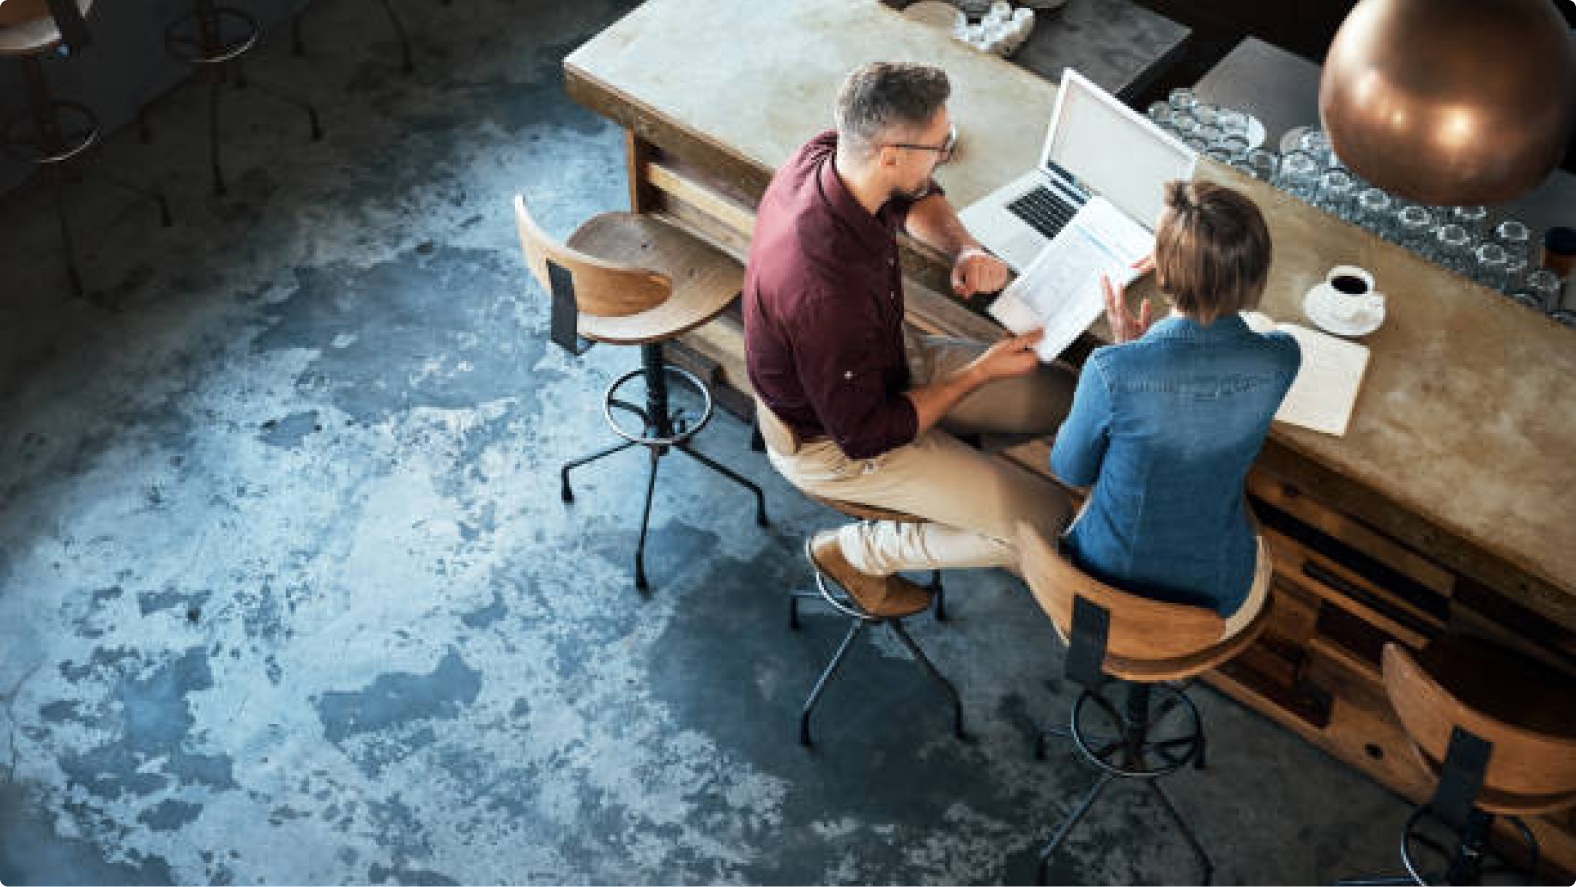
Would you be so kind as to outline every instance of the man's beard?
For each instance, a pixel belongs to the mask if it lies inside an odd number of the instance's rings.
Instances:
[[[889,199],[902,199],[910,201],[916,201],[930,194],[932,190],[930,182],[927,180],[915,189],[909,190],[898,188],[893,188]]]

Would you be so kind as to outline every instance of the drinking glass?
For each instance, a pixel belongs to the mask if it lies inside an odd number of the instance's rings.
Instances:
[[[1371,187],[1359,192],[1357,199],[1357,217],[1355,221],[1363,227],[1380,236],[1389,238],[1393,218],[1392,201],[1389,195],[1381,189]]]
[[[1529,262],[1533,259],[1531,247],[1531,232],[1527,225],[1517,219],[1504,219],[1494,230],[1494,240],[1502,246],[1510,256],[1520,258],[1525,262]]]
[[[1254,148],[1247,152],[1245,159],[1245,171],[1254,177],[1265,182],[1271,182],[1275,179],[1279,166],[1279,157],[1272,151],[1262,148]]]
[[[1328,168],[1333,155],[1330,142],[1326,134],[1321,130],[1314,129],[1304,133],[1299,139],[1298,149],[1312,156],[1321,168]]]
[[[1214,146],[1223,149],[1230,156],[1232,165],[1237,166],[1242,165],[1248,150],[1248,142],[1244,136],[1237,134],[1226,134]]]
[[[1196,135],[1202,125],[1189,112],[1181,111],[1175,111],[1172,124],[1175,134],[1182,140]]]
[[[1249,129],[1248,116],[1243,112],[1227,108],[1220,108],[1215,124],[1228,134],[1242,136],[1246,142]]]
[[[1434,258],[1437,263],[1459,274],[1470,276],[1471,246],[1471,237],[1463,226],[1453,222],[1441,226],[1436,233],[1434,248]]]
[[[1508,257],[1503,247],[1495,243],[1482,243],[1474,252],[1473,278],[1484,287],[1496,290],[1503,289],[1505,282],[1505,274]]]
[[[1474,241],[1481,240],[1486,232],[1487,209],[1482,206],[1459,206],[1453,208],[1450,214],[1450,220],[1465,229]]]
[[[1171,131],[1175,115],[1175,110],[1168,102],[1157,101],[1150,104],[1147,110],[1148,117],[1163,130]]]
[[[1526,274],[1523,284],[1519,291],[1531,297],[1539,310],[1550,311],[1560,308],[1561,281],[1553,271],[1540,268]]]
[[[1304,201],[1313,201],[1317,194],[1320,171],[1320,167],[1312,156],[1301,151],[1293,151],[1286,154],[1281,160],[1280,169],[1274,183],[1278,188]]]
[[[1507,259],[1503,284],[1500,288],[1501,292],[1508,294],[1516,292],[1523,286],[1529,263],[1525,258],[1512,254],[1507,249]]]
[[[1207,102],[1196,102],[1191,109],[1192,115],[1198,120],[1202,126],[1217,126],[1220,110],[1218,106]]]
[[[1191,89],[1178,87],[1171,90],[1168,97],[1169,103],[1176,112],[1190,112],[1198,102],[1195,94]]]
[[[1413,252],[1426,257],[1430,256],[1434,240],[1435,226],[1434,215],[1424,207],[1415,204],[1403,207],[1397,215],[1397,228],[1398,242]]]
[[[1207,142],[1202,138],[1196,135],[1190,135],[1182,139],[1185,145],[1197,153],[1204,153],[1209,147]]]
[[[1355,182],[1349,174],[1340,170],[1327,170],[1320,177],[1316,205],[1335,216],[1350,221],[1355,215],[1355,197],[1357,190]]]
[[[1199,129],[1193,134],[1198,138],[1202,140],[1207,146],[1214,146],[1223,138],[1224,134],[1222,130],[1216,125],[1212,123],[1204,123],[1201,119]]]

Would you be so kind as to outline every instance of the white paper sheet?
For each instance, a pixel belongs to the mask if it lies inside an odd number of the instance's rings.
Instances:
[[[1010,330],[1020,334],[1039,327],[1044,329],[1044,336],[1035,351],[1045,363],[1054,360],[1101,315],[1104,306],[1098,278],[1102,273],[1123,286],[1134,278],[1132,264],[1151,251],[1152,236],[1101,197],[1093,197],[990,306],[989,313]]]
[[[1366,346],[1291,323],[1277,323],[1261,312],[1244,312],[1243,317],[1251,329],[1260,333],[1276,330],[1287,333],[1298,341],[1302,360],[1299,372],[1275,416],[1275,420],[1337,436],[1345,435],[1371,352]]]

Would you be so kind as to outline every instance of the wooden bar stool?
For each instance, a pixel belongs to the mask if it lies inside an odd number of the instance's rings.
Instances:
[[[1504,817],[1519,834],[1530,862],[1517,882],[1530,883],[1537,866],[1538,841],[1518,816],[1558,812],[1576,806],[1576,687],[1544,665],[1485,641],[1450,634],[1435,640],[1419,654],[1393,642],[1383,648],[1382,665],[1386,691],[1424,768],[1438,781],[1434,795],[1408,818],[1401,838],[1401,857],[1408,875],[1341,881],[1346,885],[1437,884],[1473,884],[1486,875],[1516,871],[1490,847],[1490,833],[1496,817]],[[1441,824],[1454,834],[1454,848],[1447,848],[1421,832],[1424,823]],[[1423,865],[1418,850],[1430,850],[1437,866]]]
[[[560,472],[562,501],[573,502],[569,471],[635,445],[646,447],[650,461],[635,563],[635,585],[642,591],[649,589],[643,559],[651,506],[660,459],[674,449],[749,490],[756,498],[756,524],[768,526],[763,492],[753,482],[692,448],[691,440],[712,418],[714,404],[708,387],[696,375],[662,360],[662,343],[716,318],[740,292],[744,269],[731,257],[671,224],[651,216],[625,213],[605,213],[588,220],[563,243],[551,238],[532,220],[523,196],[515,196],[514,208],[522,246],[530,271],[551,298],[551,341],[579,356],[594,342],[641,346],[642,367],[618,377],[605,392],[603,411],[609,426],[622,441],[563,465]],[[669,381],[688,387],[702,402],[698,416],[670,406]],[[646,388],[643,406],[625,399],[620,393],[638,379]],[[636,418],[639,428],[619,422],[618,415]]]
[[[92,7],[92,0],[9,0],[0,11],[0,57],[18,57],[30,107],[7,120],[0,129],[0,147],[10,156],[37,167],[53,184],[55,210],[62,241],[68,279],[76,297],[85,295],[65,207],[64,186],[69,182],[87,178],[126,190],[158,205],[162,225],[168,227],[173,223],[164,195],[83,167],[75,161],[99,140],[100,130],[96,115],[84,104],[52,98],[49,92],[41,60],[47,54],[71,55],[71,42],[83,46],[87,40],[84,19]]]
[[[846,591],[829,587],[822,572],[816,565],[807,539],[806,552],[817,587],[816,591],[794,591],[789,598],[789,625],[792,630],[799,630],[798,605],[802,599],[820,599],[851,619],[849,628],[833,657],[823,671],[802,709],[799,734],[801,745],[812,746],[810,726],[813,711],[829,683],[838,672],[851,645],[867,626],[887,625],[928,675],[939,685],[952,701],[954,712],[954,733],[960,739],[966,738],[963,726],[961,699],[955,688],[935,667],[903,626],[902,620],[929,607],[930,601],[910,612],[877,615],[866,610]],[[888,521],[917,524],[927,522],[924,518],[897,511],[841,500],[827,498],[806,492],[809,497],[855,520]],[[928,587],[938,620],[945,620],[941,570],[934,570]]]
[[[315,107],[305,100],[246,76],[241,66],[241,58],[254,47],[261,34],[260,26],[252,15],[236,7],[215,5],[214,0],[194,0],[193,11],[176,18],[164,30],[165,51],[173,58],[189,65],[209,78],[209,149],[214,195],[223,197],[227,192],[220,160],[218,111],[221,86],[232,78],[237,89],[253,88],[281,102],[297,107],[307,115],[311,141],[321,141],[322,133]],[[148,104],[139,106],[137,118],[140,137],[145,142],[152,140],[147,118]]]
[[[1069,735],[1082,757],[1102,772],[1095,784],[1058,829],[1040,856],[1038,880],[1046,884],[1050,859],[1114,778],[1140,779],[1181,832],[1202,865],[1202,883],[1209,883],[1214,868],[1209,856],[1158,783],[1159,778],[1188,765],[1204,767],[1205,737],[1198,709],[1175,682],[1186,681],[1229,660],[1251,645],[1266,626],[1271,609],[1267,589],[1271,567],[1262,549],[1253,594],[1244,606],[1260,605],[1245,627],[1227,637],[1225,620],[1208,608],[1162,602],[1120,591],[1084,573],[1029,524],[1018,525],[1023,572],[1038,603],[1069,643],[1066,676],[1085,687],[1072,706],[1068,728],[1040,734],[1036,744],[1036,756],[1044,759],[1047,735]],[[1121,709],[1103,693],[1107,677],[1116,679],[1126,693]],[[1185,727],[1176,733],[1163,728],[1174,711],[1185,714]]]

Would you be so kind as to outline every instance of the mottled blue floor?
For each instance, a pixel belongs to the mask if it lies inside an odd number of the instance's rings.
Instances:
[[[597,406],[601,386],[639,360],[632,351],[601,347],[576,360],[547,345],[545,300],[523,272],[508,201],[521,191],[556,233],[625,200],[621,134],[562,95],[560,58],[631,4],[490,0],[409,5],[418,73],[400,77],[394,48],[358,1],[321,0],[312,30],[345,38],[345,53],[292,60],[282,40],[264,46],[252,71],[311,94],[324,110],[325,141],[307,143],[302,121],[244,96],[225,106],[231,197],[209,198],[202,159],[203,91],[186,87],[156,106],[153,144],[118,133],[93,162],[168,190],[179,224],[162,230],[147,207],[88,190],[73,199],[89,281],[117,310],[68,299],[45,194],[18,191],[0,202],[0,670],[0,882],[18,883],[1025,882],[1039,847],[1093,777],[1064,747],[1039,763],[1029,753],[1036,726],[1066,716],[1059,643],[1019,582],[994,571],[950,576],[953,622],[913,619],[912,632],[963,693],[972,741],[955,742],[936,692],[888,636],[860,646],[823,703],[815,752],[795,744],[797,709],[844,628],[830,616],[809,616],[801,633],[787,631],[784,593],[805,581],[800,541],[836,518],[785,486],[747,445],[748,429],[724,415],[701,435],[701,447],[764,485],[775,524],[758,531],[747,494],[687,461],[664,461],[645,597],[629,581],[645,461],[634,451],[582,470],[573,506],[559,502],[556,465],[609,440]],[[1223,883],[1303,883],[1392,868],[1403,803],[1269,722],[1207,690],[1196,691],[1212,734],[1210,771],[1176,775],[1169,788],[1214,853]],[[1178,883],[1197,878],[1186,849],[1139,793],[1122,787],[1079,830],[1053,875],[1064,881]]]

